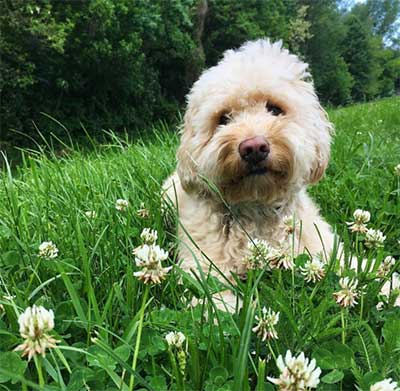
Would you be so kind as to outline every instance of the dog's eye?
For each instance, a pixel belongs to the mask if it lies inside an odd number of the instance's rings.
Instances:
[[[223,115],[222,113],[220,117],[219,118],[218,125],[222,125],[222,126],[226,125],[230,122],[230,118],[227,113],[226,115],[225,112]]]
[[[278,106],[268,103],[267,103],[266,107],[269,112],[271,112],[272,115],[277,116],[284,113],[284,111]]]

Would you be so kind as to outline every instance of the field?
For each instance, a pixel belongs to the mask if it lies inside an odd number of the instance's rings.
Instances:
[[[77,146],[65,144],[57,155],[49,145],[42,153],[25,152],[22,164],[16,169],[6,167],[0,177],[0,390],[154,390],[159,391],[170,390],[273,390],[277,387],[266,377],[279,378],[276,359],[290,350],[296,356],[302,352],[322,370],[318,390],[369,390],[371,385],[386,378],[400,379],[400,308],[394,305],[399,289],[393,289],[389,298],[379,295],[382,286],[400,266],[400,177],[394,170],[400,162],[400,98],[392,98],[335,110],[329,113],[336,130],[331,162],[324,179],[309,191],[321,207],[321,212],[334,227],[343,242],[347,260],[352,256],[359,259],[358,271],[346,269],[339,276],[335,253],[328,259],[323,278],[314,282],[306,280],[301,271],[308,259],[306,255],[297,256],[292,270],[272,269],[250,270],[247,280],[235,288],[243,300],[243,308],[236,315],[214,310],[211,294],[223,288],[220,283],[199,273],[197,279],[182,272],[176,264],[175,216],[173,211],[161,209],[160,185],[175,166],[176,134],[160,126],[145,140],[132,143],[112,135],[107,145],[94,145],[91,152],[80,151]],[[141,231],[147,227],[158,231],[157,244],[171,255],[162,265],[173,266],[160,284],[146,285],[133,275],[139,270],[132,251],[142,244]],[[14,348],[24,342],[18,322],[19,315],[33,304],[54,311],[54,329],[48,321],[42,336],[50,346],[45,357],[34,353],[30,361]],[[368,247],[365,235],[350,232],[347,222],[354,221],[353,213],[357,208],[371,212],[368,227],[380,230],[386,237],[381,247]],[[262,316],[263,306],[279,313],[279,320],[268,329],[276,334],[264,340],[253,331]],[[340,291],[339,277],[358,279],[357,287],[350,290],[357,302],[352,306],[340,306],[334,293]],[[165,336],[172,331],[184,333],[185,340],[168,343]],[[39,246],[45,241],[52,241],[59,251],[52,250],[39,252]],[[386,256],[393,256],[395,261],[382,273]],[[189,306],[194,296],[203,301],[194,308]],[[117,199],[127,200],[129,204],[116,206]]]

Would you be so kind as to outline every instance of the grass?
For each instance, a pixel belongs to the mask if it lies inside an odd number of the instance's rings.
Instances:
[[[343,309],[333,300],[333,292],[339,291],[335,254],[331,257],[325,278],[315,284],[305,282],[298,270],[308,258],[302,254],[295,259],[296,271],[266,270],[250,271],[246,282],[238,281],[237,292],[243,298],[244,308],[237,314],[215,312],[210,299],[192,309],[189,304],[194,296],[208,299],[222,284],[200,273],[195,279],[175,266],[162,283],[149,288],[132,275],[136,268],[132,250],[141,244],[140,235],[143,228],[150,227],[158,231],[158,244],[171,253],[167,264],[176,265],[175,253],[174,214],[161,211],[160,184],[174,168],[178,137],[165,129],[157,129],[148,141],[131,144],[114,136],[108,145],[95,145],[92,153],[82,153],[77,146],[64,146],[65,155],[56,157],[49,149],[43,153],[24,152],[22,164],[15,170],[3,170],[0,180],[0,389],[10,390],[33,389],[78,391],[85,390],[274,390],[266,376],[279,377],[274,358],[290,349],[294,355],[303,351],[308,358],[315,358],[322,372],[319,390],[369,390],[370,385],[384,378],[400,379],[400,309],[393,306],[393,295],[384,305],[383,310],[377,311],[378,294],[384,281],[374,274],[385,256],[392,255],[398,260],[393,268],[399,270],[400,246],[400,178],[394,174],[394,167],[400,163],[400,98],[393,98],[333,111],[329,114],[337,132],[332,150],[332,159],[325,178],[310,190],[324,214],[344,241],[346,253],[368,260],[375,265],[374,272],[345,270],[344,275],[357,278],[364,290],[357,306]],[[23,341],[19,334],[18,315],[33,303],[55,311],[55,328],[50,334],[60,341],[56,349],[49,349],[45,358],[39,356],[29,362],[12,350]],[[344,222],[352,220],[352,212],[358,208],[371,211],[370,227],[382,230],[386,236],[384,247],[376,250],[365,249],[363,237],[350,234]],[[263,305],[281,313],[276,329],[279,338],[263,343],[252,331]],[[59,249],[58,257],[50,260],[38,257],[39,244],[52,240]],[[169,331],[180,331],[187,337],[182,348],[169,348],[164,338]],[[115,210],[115,202],[119,197],[130,201],[126,213]],[[142,218],[137,212],[143,205],[151,214]],[[96,211],[96,218],[87,218],[85,211]]]

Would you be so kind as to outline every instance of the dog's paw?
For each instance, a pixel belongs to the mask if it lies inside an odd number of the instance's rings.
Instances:
[[[220,310],[225,312],[234,313],[238,312],[242,307],[242,300],[238,297],[230,290],[226,290],[221,292],[215,293],[212,297],[213,302],[217,310]],[[198,305],[203,305],[205,299],[199,299],[194,296],[190,304],[192,307],[196,307]]]

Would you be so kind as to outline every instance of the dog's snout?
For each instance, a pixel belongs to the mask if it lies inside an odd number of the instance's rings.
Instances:
[[[256,136],[257,137],[250,138],[245,140],[239,144],[239,153],[242,159],[251,164],[256,164],[266,159],[270,151],[270,146],[264,137]]]

